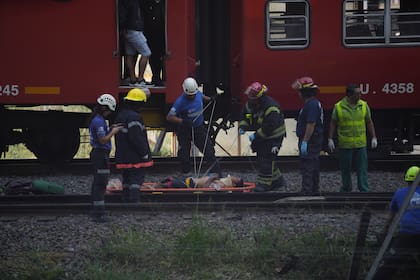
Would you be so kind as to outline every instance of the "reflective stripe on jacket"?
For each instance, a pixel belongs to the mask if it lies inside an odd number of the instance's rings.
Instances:
[[[257,136],[258,137],[264,140],[279,138],[285,136],[286,132],[284,121],[284,117],[279,105],[275,100],[267,96],[262,96],[261,99],[261,103],[258,109],[253,107],[250,103],[246,103],[243,113],[242,119],[239,124],[240,128],[247,130],[256,130]]]
[[[341,148],[347,149],[356,148],[366,147],[367,143],[366,136],[366,126],[367,104],[365,101],[359,100],[355,107],[350,106],[346,99],[342,99],[335,105],[337,113],[337,130],[339,146]]]

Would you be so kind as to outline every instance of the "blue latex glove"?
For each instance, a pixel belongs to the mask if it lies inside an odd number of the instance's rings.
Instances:
[[[245,134],[245,130],[241,128],[239,128],[239,133],[240,135],[244,135]]]
[[[255,137],[255,133],[251,134],[249,136],[249,141],[252,142],[254,141]]]
[[[302,141],[300,149],[301,155],[307,155],[307,143],[306,141]]]

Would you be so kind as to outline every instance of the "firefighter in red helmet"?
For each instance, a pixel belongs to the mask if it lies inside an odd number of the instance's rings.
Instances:
[[[283,113],[278,102],[272,98],[266,95],[268,90],[267,86],[255,81],[245,91],[248,100],[243,109],[241,119],[239,125],[239,130],[242,135],[248,130],[256,132],[250,134],[251,147],[253,151],[257,153],[257,162],[258,174],[255,191],[260,192],[278,190],[286,185],[284,178],[281,173],[276,161],[277,155],[281,147],[283,139],[286,133]]]

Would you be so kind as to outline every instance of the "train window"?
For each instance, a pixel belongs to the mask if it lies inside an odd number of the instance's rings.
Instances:
[[[371,46],[420,45],[420,1],[404,0],[348,0],[343,2],[343,41],[346,46],[351,47]]]
[[[309,42],[309,9],[307,1],[296,1],[291,0],[287,1],[282,1],[278,0],[276,1],[268,1],[266,8],[266,43],[268,47],[272,49],[293,48],[304,48],[308,46]]]

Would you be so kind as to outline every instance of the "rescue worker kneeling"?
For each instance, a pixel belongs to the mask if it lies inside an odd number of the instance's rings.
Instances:
[[[257,161],[258,175],[256,185],[255,192],[260,192],[277,190],[287,185],[277,165],[276,158],[286,134],[283,112],[282,114],[279,103],[272,98],[266,95],[268,90],[266,86],[258,82],[254,82],[246,89],[245,94],[248,98],[242,113],[242,117],[239,126],[239,132],[242,136],[246,130],[252,130],[256,132],[249,136],[251,143],[252,151],[257,153]]]

